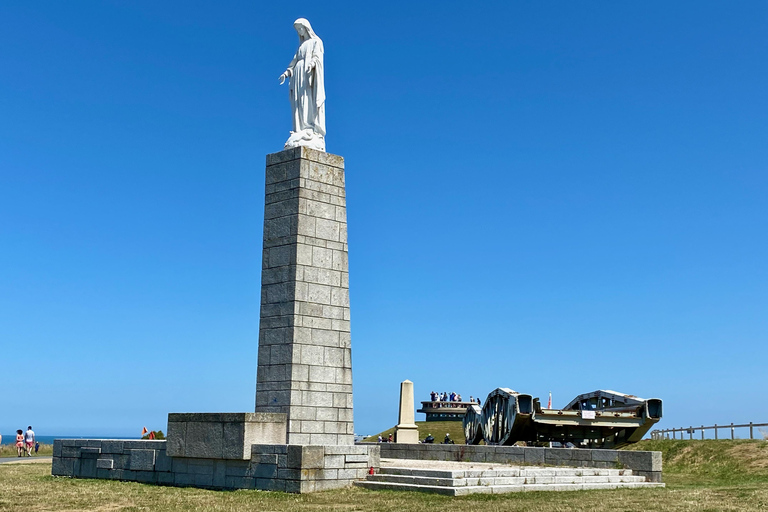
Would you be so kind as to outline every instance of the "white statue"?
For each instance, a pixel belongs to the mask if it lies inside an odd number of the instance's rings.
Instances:
[[[298,34],[300,43],[296,53],[286,70],[279,78],[282,85],[286,78],[290,78],[289,87],[290,100],[293,117],[293,131],[285,144],[286,148],[301,146],[305,146],[325,152],[325,109],[324,66],[323,62],[324,50],[322,41],[313,31],[308,20],[299,17],[294,23],[294,27]]]

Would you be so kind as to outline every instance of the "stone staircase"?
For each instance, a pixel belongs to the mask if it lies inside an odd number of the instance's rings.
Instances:
[[[557,467],[515,466],[487,465],[462,468],[453,463],[452,467],[444,469],[417,467],[409,466],[407,460],[398,460],[399,465],[383,466],[378,474],[370,475],[363,481],[356,481],[355,485],[369,489],[405,490],[428,492],[457,496],[479,493],[500,493],[534,491],[568,491],[605,489],[665,487],[663,483],[646,482],[645,477],[633,475],[631,470]]]

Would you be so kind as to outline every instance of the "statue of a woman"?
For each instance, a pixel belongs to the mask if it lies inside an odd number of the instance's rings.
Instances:
[[[290,78],[289,87],[290,100],[293,117],[293,131],[285,144],[286,148],[301,146],[305,146],[325,152],[325,101],[323,56],[324,52],[323,44],[320,38],[314,33],[308,20],[299,17],[294,23],[294,27],[298,34],[300,44],[296,53],[286,70],[279,78],[282,85],[286,78]]]

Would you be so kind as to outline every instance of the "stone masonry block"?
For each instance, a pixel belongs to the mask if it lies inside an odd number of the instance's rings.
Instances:
[[[618,451],[618,462],[628,468],[634,470],[649,472],[661,472],[662,468],[662,461],[661,452],[626,451]]]
[[[187,472],[191,474],[208,475],[213,476],[214,464],[215,460],[211,459],[190,459],[187,466]]]
[[[543,448],[535,448],[528,451],[526,451],[524,456],[526,464],[538,464],[540,465],[545,463],[545,454]]]
[[[87,447],[82,447],[80,450],[80,455],[81,459],[97,459],[101,452],[101,448]]]
[[[324,469],[340,469],[345,467],[345,455],[326,455],[324,459]]]
[[[224,460],[215,460],[214,465],[212,483],[213,488],[224,488],[225,484],[226,476],[226,467],[228,461]]]
[[[123,441],[119,440],[103,440],[101,447],[101,453],[106,454],[123,454]]]
[[[61,450],[61,456],[64,457],[79,458],[80,454],[80,447],[72,446],[63,446]]]
[[[278,468],[276,464],[256,464],[254,467],[253,476],[258,479],[262,478],[267,479],[273,479],[277,477]]]
[[[545,463],[559,465],[567,464],[569,462],[573,459],[573,450],[568,449],[556,448],[543,448],[544,452]]]
[[[114,463],[113,459],[109,458],[101,458],[103,459],[98,459],[96,462],[96,467],[99,469],[109,469],[109,470],[113,469]]]
[[[195,458],[206,458],[210,459],[223,457],[224,438],[223,433],[223,422],[213,421],[209,422],[197,421],[191,421],[187,423],[184,456]]]
[[[150,450],[134,449],[130,451],[130,456],[129,469],[135,471],[153,471],[154,469],[156,450]]]
[[[155,457],[155,470],[162,472],[171,471],[172,467],[172,459],[167,454],[167,450],[157,450]]]
[[[324,451],[322,446],[302,446],[302,452],[301,469],[322,469],[324,462]]]
[[[595,461],[612,462],[617,462],[618,458],[619,450],[589,450],[591,456],[591,460]]]
[[[52,475],[57,476],[67,476],[69,477],[74,476],[74,466],[75,458],[61,457],[54,457],[52,464]]]
[[[175,413],[169,415],[169,442],[168,447],[170,456],[205,459],[245,460],[251,458],[251,446],[255,444],[276,444],[285,442],[286,422],[285,415],[280,413],[262,413],[197,413],[181,414]]]

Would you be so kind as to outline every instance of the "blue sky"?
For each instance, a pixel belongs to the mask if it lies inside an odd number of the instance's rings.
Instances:
[[[346,157],[356,430],[374,433],[396,423],[399,381],[411,379],[420,401],[432,390],[484,396],[497,387],[508,387],[565,405],[576,394],[604,388],[665,399],[665,427],[768,420],[765,398],[768,330],[768,38],[768,5],[764,2],[385,2],[285,2],[266,7],[257,2],[11,1],[0,7],[0,344],[5,357],[0,377],[0,433],[33,424],[40,435],[137,435],[142,426],[165,429],[167,413],[253,410],[257,349],[265,154],[280,151],[291,127],[287,91],[277,80],[297,48],[292,20],[306,16],[326,45],[327,151]]]

